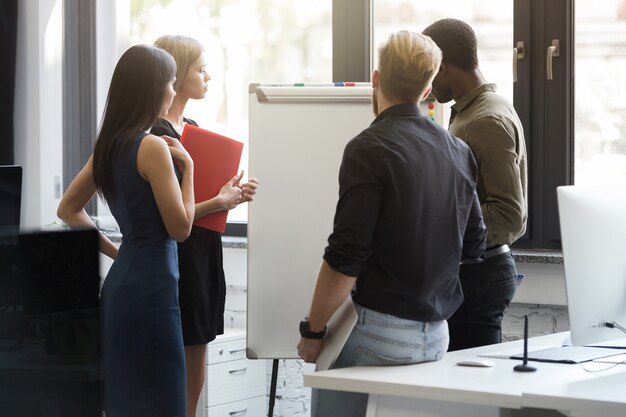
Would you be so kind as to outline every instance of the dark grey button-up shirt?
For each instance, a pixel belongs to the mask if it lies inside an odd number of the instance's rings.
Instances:
[[[339,175],[340,187],[333,232],[329,238],[324,258],[333,269],[349,276],[358,277],[353,298],[357,303],[380,312],[403,318],[429,322],[448,318],[463,301],[458,274],[460,261],[478,259],[484,251],[486,233],[475,188],[477,169],[473,155],[465,144],[422,115],[416,104],[400,104],[387,109],[379,115],[369,127],[349,142],[345,149]]]

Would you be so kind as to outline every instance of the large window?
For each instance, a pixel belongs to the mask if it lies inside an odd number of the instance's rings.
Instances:
[[[132,5],[131,41],[151,43],[163,33],[175,33],[196,37],[205,45],[212,82],[206,99],[189,104],[188,115],[205,127],[247,142],[247,89],[250,82],[269,83],[349,81],[368,81],[377,48],[391,32],[403,29],[419,31],[438,18],[455,17],[466,21],[474,27],[478,38],[480,67],[487,80],[498,84],[498,92],[513,102],[524,124],[529,158],[529,224],[527,233],[517,245],[538,248],[559,248],[560,244],[555,187],[565,184],[615,183],[626,186],[626,105],[622,97],[626,87],[626,0],[572,0],[446,0],[431,2],[399,0],[130,0]],[[513,48],[522,42],[524,55],[516,62],[518,81],[513,83]],[[548,60],[547,51],[555,40],[559,42],[559,54]],[[245,207],[231,214],[229,220],[246,221]],[[552,65],[553,79],[545,77],[549,61]]]
[[[575,108],[575,144],[574,183],[579,184],[610,183],[626,187],[626,102],[623,97],[626,90],[626,0],[604,0],[600,8],[597,1],[589,0],[576,0],[575,37],[575,89],[576,93]]]
[[[206,99],[188,102],[186,116],[195,120],[202,127],[248,143],[248,87],[250,83],[263,83],[330,82],[332,70],[332,0],[131,0],[131,43],[152,43],[162,34],[174,34],[194,37],[204,45],[207,61],[207,70],[211,78]],[[247,221],[247,206],[243,204],[229,214],[229,222]],[[247,146],[245,146],[241,167],[247,171]]]

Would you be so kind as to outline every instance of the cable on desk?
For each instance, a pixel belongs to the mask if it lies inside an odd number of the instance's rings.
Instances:
[[[604,327],[611,328],[615,328],[620,330],[625,333],[626,333],[626,329],[622,326],[618,324],[615,322],[604,322],[603,325]]]
[[[579,363],[580,367],[585,371],[589,373],[593,373],[602,372],[606,371],[620,365],[626,364],[626,359],[622,361],[612,364],[612,365],[602,369],[592,370],[585,368],[584,364],[583,363]],[[591,363],[599,363],[601,362],[597,362],[591,361]]]
[[[579,363],[579,364],[584,371],[591,373],[602,372],[613,368],[619,365],[626,364],[626,359],[622,361],[615,363],[608,367],[602,369],[596,370],[591,370],[584,367],[583,363]],[[615,322],[603,322],[601,327],[614,328],[618,329],[620,330],[625,333],[626,333],[626,329],[622,326]],[[600,363],[598,362],[592,361],[592,363]]]

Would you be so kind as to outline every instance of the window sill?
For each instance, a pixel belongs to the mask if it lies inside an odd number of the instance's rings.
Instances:
[[[222,237],[222,247],[224,248],[237,249],[247,249],[247,238],[243,237],[223,236]]]
[[[563,263],[563,256],[561,251],[537,249],[514,249],[512,251],[516,263],[539,264],[552,264],[557,265]]]
[[[241,249],[247,249],[247,238],[227,236],[222,236],[222,248]],[[117,230],[105,230],[101,229],[100,231],[114,243],[118,244],[122,242],[122,234]]]

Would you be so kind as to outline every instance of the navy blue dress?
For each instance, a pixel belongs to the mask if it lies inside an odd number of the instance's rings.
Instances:
[[[118,255],[107,276],[102,291],[105,386],[105,408],[107,417],[141,416],[186,417],[185,366],[178,293],[177,243],[169,237],[161,217],[149,183],[141,177],[137,169],[137,156],[139,145],[147,133],[142,132],[137,134],[132,143],[120,156],[114,172],[114,196],[108,200],[108,204],[121,230],[123,237]]]

